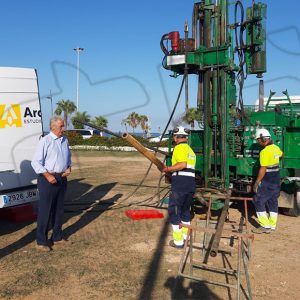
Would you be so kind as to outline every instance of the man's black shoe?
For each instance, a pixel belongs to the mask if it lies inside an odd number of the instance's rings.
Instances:
[[[175,240],[170,240],[169,242],[169,246],[173,247],[174,248],[181,249],[185,246],[183,245],[176,245],[174,241]]]

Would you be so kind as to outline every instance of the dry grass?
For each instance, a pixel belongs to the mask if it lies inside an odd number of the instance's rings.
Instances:
[[[150,220],[132,221],[125,216],[124,211],[133,207],[113,207],[113,202],[122,202],[128,204],[133,201],[139,202],[152,196],[156,191],[156,186],[160,175],[156,168],[152,168],[144,186],[128,200],[124,201],[134,190],[145,174],[149,163],[137,153],[115,153],[75,152],[73,156],[74,160],[73,174],[69,182],[69,187],[65,210],[64,232],[74,242],[68,248],[48,253],[38,253],[34,248],[35,224],[9,224],[1,220],[2,236],[0,242],[0,299],[7,299],[123,299],[170,299],[171,292],[177,272],[181,252],[167,246],[171,233],[164,220]],[[253,245],[253,259],[250,265],[254,299],[268,298],[273,299],[296,299],[298,290],[299,260],[299,247],[300,219],[291,218],[280,216],[279,230],[273,235],[257,237]],[[228,299],[228,294],[224,289],[183,280],[177,295],[179,299],[217,299]],[[238,215],[237,210],[231,210],[230,216]]]

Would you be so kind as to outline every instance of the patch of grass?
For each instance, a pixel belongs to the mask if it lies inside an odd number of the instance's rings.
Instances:
[[[57,284],[61,279],[61,277],[58,270],[50,266],[39,266],[31,272],[26,272],[19,276],[16,276],[13,280],[8,283],[7,282],[0,286],[0,296],[4,298],[9,299],[15,297],[21,298],[31,294],[31,293],[44,287],[51,286]],[[2,286],[5,284],[5,287]]]
[[[14,293],[13,288],[7,287],[3,288],[1,288],[0,293],[1,298],[7,299],[11,299],[13,297]]]

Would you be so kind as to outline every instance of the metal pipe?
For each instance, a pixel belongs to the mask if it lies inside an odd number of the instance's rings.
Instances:
[[[198,8],[197,4],[194,4],[193,8],[192,21],[192,37],[194,40],[194,49],[198,48],[197,47],[197,37],[198,39],[197,34],[197,17],[196,15]]]
[[[209,179],[207,179],[211,176],[210,172],[211,168],[211,158],[212,144],[211,113],[211,95],[210,90],[211,86],[210,81],[211,75],[211,71],[206,71],[205,73],[204,71],[203,85],[203,89],[204,111],[204,151],[203,156],[207,159],[204,159],[203,170],[203,176],[205,181],[205,185],[206,189],[208,187]]]
[[[203,22],[204,24],[203,15],[202,18],[199,16],[199,7],[197,6],[198,9],[197,14],[199,22],[196,24],[197,28],[196,32],[198,41],[195,48],[196,50],[199,46],[203,46],[204,45],[203,34]],[[197,106],[199,110],[201,106],[202,111],[203,109],[203,76],[204,72],[199,72],[198,75],[198,85],[197,102]]]
[[[264,111],[264,80],[259,80],[259,104],[258,111]]]
[[[213,134],[213,140],[214,160],[214,176],[217,177],[217,159],[218,151],[217,146],[218,130],[217,126],[218,118],[218,109],[219,111],[218,104],[218,71],[214,70],[213,72],[212,85],[212,114]]]
[[[198,77],[198,83],[197,100],[197,105],[198,109],[204,110],[203,109],[203,73],[201,72],[199,72]]]
[[[227,139],[229,127],[228,116],[228,110],[229,106],[227,94],[227,76],[226,72],[222,71],[223,76],[224,76],[221,80],[221,84],[224,97],[224,120],[225,128],[223,134],[223,151],[222,149],[223,158],[222,162],[223,166],[223,173],[225,184],[225,188],[228,189],[229,187],[229,164],[227,159],[229,156],[229,148],[227,145]]]
[[[203,94],[205,115],[204,116],[204,157],[207,159],[204,159],[204,168],[203,172],[205,183],[205,187],[209,187],[209,180],[211,168],[211,162],[212,140],[212,128],[211,130],[212,123],[212,119],[211,108],[212,104],[211,95],[211,71],[209,68],[203,72]],[[204,10],[203,27],[202,34],[203,40],[203,44],[200,44],[207,48],[211,48],[211,17],[212,13],[211,10],[206,9]],[[212,4],[211,0],[205,0],[204,5],[210,5]]]
[[[187,114],[189,107],[189,103],[188,86],[188,24],[186,20],[185,22],[184,28],[185,36],[185,43],[184,41],[185,47],[185,66],[184,70],[185,80],[185,110]]]
[[[227,197],[224,203],[224,207],[223,207],[221,215],[218,221],[216,232],[214,235],[212,244],[210,252],[210,254],[212,257],[216,257],[218,251],[220,240],[222,233],[226,217],[227,217],[229,206],[230,198],[228,194]]]
[[[214,125],[213,129],[214,143],[214,176],[217,177],[217,159],[218,155],[217,146],[217,125]]]

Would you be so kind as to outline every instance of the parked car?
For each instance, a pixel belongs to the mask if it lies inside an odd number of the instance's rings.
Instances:
[[[68,130],[65,132],[76,132],[82,135],[83,139],[88,139],[92,137],[93,135],[97,135],[102,136],[102,134],[99,130],[89,129],[71,129],[73,130]]]
[[[163,138],[162,135],[160,135],[156,137],[151,138],[150,137],[149,142],[156,142],[165,141],[169,139],[169,134],[164,134]]]

